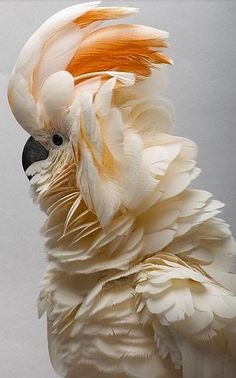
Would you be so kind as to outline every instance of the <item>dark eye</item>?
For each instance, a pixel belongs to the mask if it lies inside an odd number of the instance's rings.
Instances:
[[[59,146],[61,146],[64,142],[64,140],[62,136],[58,134],[54,134],[52,137],[52,141],[54,145],[58,147]]]

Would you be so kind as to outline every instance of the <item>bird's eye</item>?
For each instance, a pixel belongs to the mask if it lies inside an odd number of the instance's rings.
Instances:
[[[64,137],[62,135],[58,134],[53,134],[52,139],[52,144],[57,147],[59,147],[64,144]]]

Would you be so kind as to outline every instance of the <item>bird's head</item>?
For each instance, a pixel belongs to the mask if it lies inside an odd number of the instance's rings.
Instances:
[[[139,204],[142,198],[135,198],[134,191],[139,179],[138,173],[143,165],[143,152],[145,135],[152,136],[152,127],[158,117],[164,126],[170,121],[164,104],[155,105],[146,98],[145,83],[150,76],[154,66],[171,62],[163,53],[169,33],[140,25],[121,24],[102,27],[98,27],[102,21],[116,19],[135,13],[135,8],[111,7],[98,7],[99,1],[76,5],[63,10],[51,17],[33,34],[20,53],[10,79],[8,93],[9,101],[13,114],[21,126],[31,135],[23,149],[23,167],[33,187],[36,196],[42,207],[51,217],[51,230],[57,224],[63,223],[63,236],[67,235],[73,222],[87,212],[87,224],[93,223],[99,227],[105,227],[117,213],[125,213]],[[146,185],[154,186],[156,182],[151,170],[146,169]],[[134,193],[129,193],[132,186]]]

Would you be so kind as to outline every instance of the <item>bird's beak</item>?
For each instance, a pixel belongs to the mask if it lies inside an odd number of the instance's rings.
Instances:
[[[22,163],[25,173],[30,166],[30,165],[38,161],[44,160],[48,157],[49,153],[45,148],[44,146],[43,146],[31,136],[27,141],[24,147],[22,155]],[[27,175],[28,179],[30,180],[33,176],[31,175]]]

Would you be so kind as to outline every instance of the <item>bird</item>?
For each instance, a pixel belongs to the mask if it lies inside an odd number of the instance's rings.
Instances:
[[[194,189],[190,184],[201,173],[197,165],[197,146],[192,140],[172,134],[173,110],[171,102],[164,97],[167,67],[174,62],[165,54],[168,46],[168,32],[148,26],[125,23],[119,23],[119,19],[137,13],[136,7],[102,7],[99,0],[74,5],[60,11],[45,21],[26,43],[18,57],[9,80],[8,93],[9,105],[17,121],[30,135],[22,154],[23,168],[29,180],[33,199],[47,216],[42,229],[46,244],[47,266],[41,282],[38,303],[39,318],[46,313],[49,356],[55,372],[62,378],[124,377],[139,378],[234,378],[236,374],[236,247],[229,225],[217,216],[224,205],[205,190]]]

